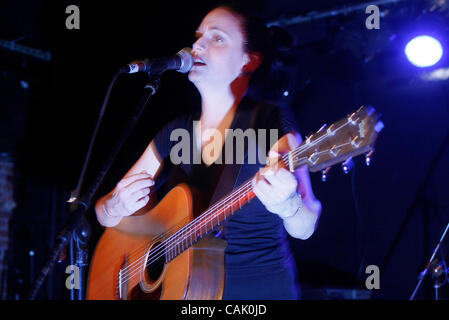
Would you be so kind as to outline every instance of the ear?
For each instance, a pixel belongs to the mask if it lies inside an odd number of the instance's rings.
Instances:
[[[259,67],[263,60],[263,57],[261,53],[257,52],[250,52],[246,54],[246,60],[247,60],[245,65],[243,66],[242,71],[245,74],[250,74],[252,73]]]

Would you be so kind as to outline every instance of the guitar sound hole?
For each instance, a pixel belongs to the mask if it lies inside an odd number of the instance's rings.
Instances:
[[[148,258],[146,269],[147,276],[149,277],[150,282],[154,282],[158,280],[162,274],[165,266],[165,249],[160,246],[160,242],[157,242],[150,251]]]

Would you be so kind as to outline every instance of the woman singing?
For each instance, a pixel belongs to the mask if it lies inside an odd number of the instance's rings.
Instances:
[[[198,113],[178,117],[158,132],[139,159],[110,193],[100,198],[96,204],[97,219],[103,226],[111,227],[146,207],[152,194],[151,189],[163,166],[170,169],[170,177],[167,183],[173,185],[184,181],[202,191],[203,195],[210,201],[217,189],[221,188],[218,182],[225,167],[232,164],[221,164],[216,161],[223,154],[212,150],[224,150],[224,139],[213,139],[211,133],[226,137],[226,129],[236,129],[244,114],[248,115],[250,126],[254,129],[277,129],[279,140],[265,150],[271,163],[275,162],[277,157],[300,145],[301,138],[294,125],[294,121],[282,108],[247,97],[248,90],[269,73],[274,50],[272,38],[274,33],[260,21],[232,7],[220,6],[209,12],[196,30],[196,40],[191,48],[194,64],[188,75],[189,80],[194,84],[201,96],[201,108]],[[225,253],[225,278],[223,299],[299,299],[299,294],[296,275],[296,266],[288,245],[287,235],[304,240],[310,237],[316,229],[321,210],[321,204],[313,194],[307,168],[299,168],[293,173],[282,167],[263,168],[265,164],[244,162],[241,166],[235,181],[231,181],[230,186],[237,187],[252,177],[252,185],[256,198],[233,215],[223,226],[221,237],[227,241]],[[187,129],[196,139],[192,145],[201,155],[201,164],[183,163],[175,165],[170,162],[170,151],[176,142],[170,140],[170,133],[177,128]]]

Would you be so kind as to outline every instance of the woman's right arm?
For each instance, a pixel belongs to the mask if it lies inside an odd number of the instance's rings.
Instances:
[[[97,218],[100,224],[106,227],[113,227],[120,223],[123,217],[130,216],[146,206],[150,199],[150,187],[154,185],[154,181],[161,168],[162,160],[157,150],[153,139],[140,158],[117,184],[115,188],[96,202],[95,207]]]

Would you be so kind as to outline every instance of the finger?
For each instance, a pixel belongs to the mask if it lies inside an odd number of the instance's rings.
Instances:
[[[147,188],[140,189],[129,195],[131,201],[136,202],[140,199],[142,198],[150,195],[150,191],[151,189],[149,187]]]
[[[105,215],[107,211],[108,215],[117,217],[119,216],[123,216],[124,210],[117,210],[117,206],[116,204],[112,204],[111,205],[111,200],[106,200],[104,204],[103,212]],[[112,200],[113,203],[115,201],[113,200]]]
[[[130,214],[132,214],[144,207],[148,202],[150,198],[149,196],[145,196],[130,206]]]
[[[265,198],[265,197],[262,190],[260,188],[259,184],[259,180],[255,177],[252,181],[252,189],[255,194],[259,199],[261,198]]]
[[[298,147],[302,141],[301,136],[300,138],[299,134],[288,133],[287,135],[287,139],[289,146],[290,149],[294,149]]]
[[[277,178],[283,182],[283,184],[287,184],[285,185],[292,184],[296,186],[297,186],[298,182],[296,176],[288,170],[284,168],[280,168],[275,174]]]
[[[276,171],[276,176],[280,182],[283,187],[282,188],[282,189],[287,195],[288,196],[297,191],[298,187],[298,180],[296,176],[294,174],[289,171],[285,169],[282,169],[277,172]]]
[[[117,185],[119,187],[125,187],[134,182],[138,180],[147,178],[151,178],[153,177],[149,174],[145,172],[139,172],[141,173],[134,174],[126,177],[119,181]]]
[[[263,174],[263,170],[265,169],[261,168],[260,168],[254,177],[252,183],[254,188],[254,184],[260,180],[263,180],[264,179]]]
[[[273,166],[276,165],[281,155],[277,152],[273,150],[270,150],[268,154],[268,164],[269,166]]]
[[[270,205],[275,202],[275,198],[272,197],[273,192],[270,187],[270,186],[266,181],[262,180],[256,182],[254,187],[253,190],[256,195],[261,201],[264,205]]]
[[[273,176],[275,174],[276,168],[272,166],[268,167],[266,167],[259,169],[259,171],[257,175],[257,180],[266,180],[268,181],[267,177]]]
[[[154,180],[150,178],[145,178],[133,182],[126,187],[128,193],[131,194],[136,192],[142,189],[147,188],[148,188],[154,185]]]
[[[281,156],[281,154],[274,150],[270,150],[268,154],[268,157],[272,159],[276,159]]]
[[[283,182],[274,170],[269,170],[263,175],[266,180],[273,186],[277,189],[282,189],[286,186],[283,185]]]
[[[276,203],[281,202],[289,197],[291,193],[295,190],[295,186],[291,184],[287,184],[280,179],[274,175],[267,178],[269,183],[271,184],[269,193],[271,198],[273,199],[273,203]],[[265,190],[266,193],[269,190]]]
[[[271,184],[272,188],[272,194],[274,194],[276,198],[280,199],[284,199],[288,197],[292,192],[296,191],[298,183],[295,176],[289,171],[284,168],[280,168],[277,170],[272,172],[268,171],[263,175],[266,180]]]

